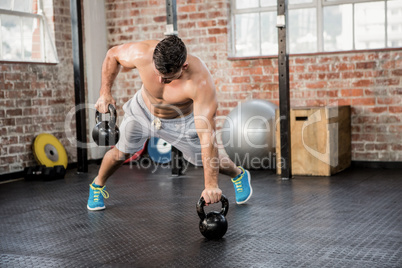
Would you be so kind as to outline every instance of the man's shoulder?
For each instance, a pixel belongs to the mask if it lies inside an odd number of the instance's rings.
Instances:
[[[157,40],[146,40],[142,41],[129,43],[131,45],[128,47],[134,48],[135,50],[143,52],[143,53],[148,52],[153,52],[154,49],[158,42]]]
[[[204,61],[202,59],[195,55],[190,55],[192,54],[188,55],[188,60],[190,68],[192,68],[192,70],[195,74],[199,74],[208,73],[208,68]]]
[[[138,42],[139,43],[152,48],[153,46],[153,48],[160,42],[157,40],[146,40]]]
[[[189,69],[190,73],[189,90],[189,94],[193,100],[196,99],[201,99],[196,96],[205,96],[203,97],[212,96],[215,94],[215,88],[213,80],[211,75],[206,64],[198,56],[192,55],[188,55]]]
[[[190,52],[187,56],[189,62],[192,63],[199,64],[203,64],[203,61],[197,56],[193,54],[190,54]]]
[[[115,50],[119,55],[119,59],[126,62],[130,62],[134,67],[138,68],[147,64],[152,61],[152,57],[154,49],[158,41],[154,40],[144,40],[146,41],[132,42],[126,43],[122,45],[114,47],[117,49]]]

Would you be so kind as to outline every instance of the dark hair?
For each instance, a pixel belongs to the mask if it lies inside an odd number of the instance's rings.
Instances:
[[[153,60],[156,68],[160,73],[165,75],[168,74],[177,73],[181,69],[185,62],[187,57],[187,53],[186,46],[180,38],[175,35],[170,35],[158,43],[155,48],[153,56]]]

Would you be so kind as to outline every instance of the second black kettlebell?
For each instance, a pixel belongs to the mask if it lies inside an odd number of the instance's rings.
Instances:
[[[228,228],[228,224],[225,217],[228,212],[229,207],[229,203],[227,198],[223,194],[221,197],[222,208],[220,212],[213,211],[206,214],[204,210],[205,202],[204,198],[202,196],[197,203],[197,212],[200,218],[199,228],[202,235],[208,239],[212,240],[216,240],[222,238],[225,234]]]
[[[110,114],[110,121],[102,121],[102,114],[98,111],[96,111],[96,124],[92,132],[92,136],[95,142],[99,146],[109,146],[114,145],[118,142],[119,138],[119,130],[116,124],[117,118],[117,114],[116,110],[114,106],[110,104],[108,107]]]

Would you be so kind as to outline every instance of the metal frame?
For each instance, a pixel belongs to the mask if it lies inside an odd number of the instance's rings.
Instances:
[[[177,20],[177,9],[176,0],[166,0],[166,21],[167,19],[166,30],[165,35],[178,35]]]
[[[85,104],[85,94],[84,71],[83,48],[82,28],[81,13],[81,0],[70,0],[71,25],[72,29],[72,43],[73,57],[74,77],[75,99],[75,103],[77,107],[81,104]],[[85,109],[79,109],[76,113],[76,127],[77,141],[82,144],[86,144],[87,140],[86,117]],[[80,173],[84,173],[88,172],[88,157],[87,148],[82,146],[77,146],[77,171]]]
[[[287,0],[277,0],[277,8],[278,48],[278,55],[279,97],[280,127],[281,158],[283,161],[281,164],[281,176],[283,180],[287,180],[292,177],[291,170],[291,143],[290,120],[290,101],[289,78],[289,61],[287,40],[288,32],[288,19]]]

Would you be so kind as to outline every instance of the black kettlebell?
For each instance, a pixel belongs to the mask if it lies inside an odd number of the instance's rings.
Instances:
[[[108,107],[110,114],[110,121],[101,121],[102,114],[98,111],[96,111],[96,124],[92,132],[92,136],[94,140],[98,146],[109,146],[114,145],[118,142],[119,138],[119,130],[117,126],[116,127],[117,114],[116,110],[114,106],[110,104]]]
[[[208,239],[212,240],[216,240],[222,238],[225,234],[228,228],[228,224],[225,217],[228,212],[229,207],[229,203],[227,198],[223,194],[221,197],[222,208],[220,212],[213,211],[206,214],[204,210],[205,202],[204,198],[202,196],[197,203],[197,212],[200,218],[199,228],[202,235]]]

